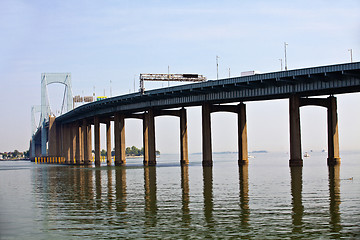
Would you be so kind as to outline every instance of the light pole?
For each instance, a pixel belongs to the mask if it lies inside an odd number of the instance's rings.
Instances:
[[[170,87],[170,68],[168,64],[168,87]]]
[[[281,67],[281,71],[283,71],[283,66],[282,59],[279,59]]]
[[[216,59],[217,73],[217,81],[218,79],[218,62],[219,56],[216,55]]]
[[[112,97],[112,81],[110,79],[110,97]]]
[[[287,65],[287,45],[289,45],[285,42],[284,41],[284,45],[285,57],[285,71],[287,71],[288,70]]]
[[[352,64],[353,60],[352,53],[352,49],[348,49],[348,50],[350,53],[350,61]]]

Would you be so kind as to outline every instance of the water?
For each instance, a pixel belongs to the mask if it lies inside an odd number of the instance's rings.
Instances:
[[[322,153],[311,153],[311,157],[304,159],[304,167],[289,169],[288,164],[288,154],[256,154],[248,167],[238,168],[236,154],[214,154],[214,168],[202,168],[201,163],[201,155],[190,155],[190,166],[183,168],[179,167],[177,155],[163,155],[159,158],[157,167],[142,167],[142,159],[129,159],[126,167],[86,167],[38,164],[27,162],[0,162],[0,239],[117,239],[121,238],[182,239],[240,238],[253,239],[319,239],[360,238],[360,154],[352,153],[342,153],[342,166],[328,169],[326,165],[326,155]]]

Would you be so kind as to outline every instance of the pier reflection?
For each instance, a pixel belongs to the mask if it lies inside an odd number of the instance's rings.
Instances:
[[[250,214],[249,203],[249,193],[248,172],[248,165],[241,165],[243,166],[239,166],[239,188],[240,208],[241,212],[240,213],[240,217],[241,227],[245,228],[245,229],[249,227],[249,218]]]
[[[189,202],[190,197],[189,192],[189,179],[188,166],[182,166],[181,169],[181,178],[182,198],[182,222],[187,228],[190,224],[191,219],[190,215]]]
[[[145,225],[148,226],[152,226],[150,227],[156,226],[157,222],[157,197],[156,193],[157,189],[156,176],[156,167],[154,166],[146,166],[148,167],[144,167],[144,179],[145,201]]]
[[[126,178],[126,168],[124,167],[116,167],[115,170],[115,174],[116,180],[115,178],[116,184],[116,202],[115,204],[117,213],[118,212],[125,212],[127,207],[126,197],[127,197]]]
[[[330,224],[331,232],[337,233],[339,234],[342,229],[341,223],[340,212],[340,202],[341,204],[340,195],[340,165],[336,165],[334,166],[330,166],[328,167],[329,175],[329,192],[330,204],[329,208],[330,214]]]
[[[107,203],[108,209],[112,209],[113,204],[114,200],[113,190],[112,175],[112,170],[109,168],[107,171],[107,187],[108,189],[107,194],[108,192],[107,197]]]
[[[101,175],[101,170],[98,168],[96,168],[95,171],[95,205],[97,210],[100,210],[102,207],[102,192]]]
[[[302,174],[303,168],[300,166],[293,166],[295,167],[290,167],[291,183],[292,206],[292,232],[295,234],[302,233],[303,231],[303,223],[304,207],[302,201],[302,185],[303,183],[302,178]]]
[[[212,167],[205,167],[204,165],[203,170],[203,190],[204,206],[204,210],[205,220],[207,224],[208,228],[212,229],[214,227],[213,210],[213,176]]]

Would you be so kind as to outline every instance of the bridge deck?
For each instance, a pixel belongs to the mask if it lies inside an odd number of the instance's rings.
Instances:
[[[139,93],[128,94],[86,104],[56,118],[56,122],[65,123],[76,121],[81,119],[93,117],[96,115],[110,116],[115,112],[122,112],[131,113],[143,111],[150,108],[161,109],[201,105],[202,102],[221,103],[225,103],[266,100],[287,98],[294,94],[302,96],[315,96],[356,92],[360,92],[360,62],[355,63],[341,64],[277,72],[254,75],[250,76],[229,78],[215,81],[210,80],[206,82],[190,84],[147,91],[143,94]]]

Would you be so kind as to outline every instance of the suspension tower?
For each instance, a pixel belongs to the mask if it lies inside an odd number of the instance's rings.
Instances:
[[[41,114],[40,118],[41,136],[41,155],[46,157],[47,153],[47,147],[48,135],[47,130],[45,126],[49,119],[51,112],[47,87],[48,85],[56,83],[65,85],[64,93],[63,98],[63,103],[61,113],[65,113],[73,109],[72,89],[71,82],[71,73],[41,73]],[[31,151],[34,152],[34,150]],[[33,137],[34,138],[34,134]]]

